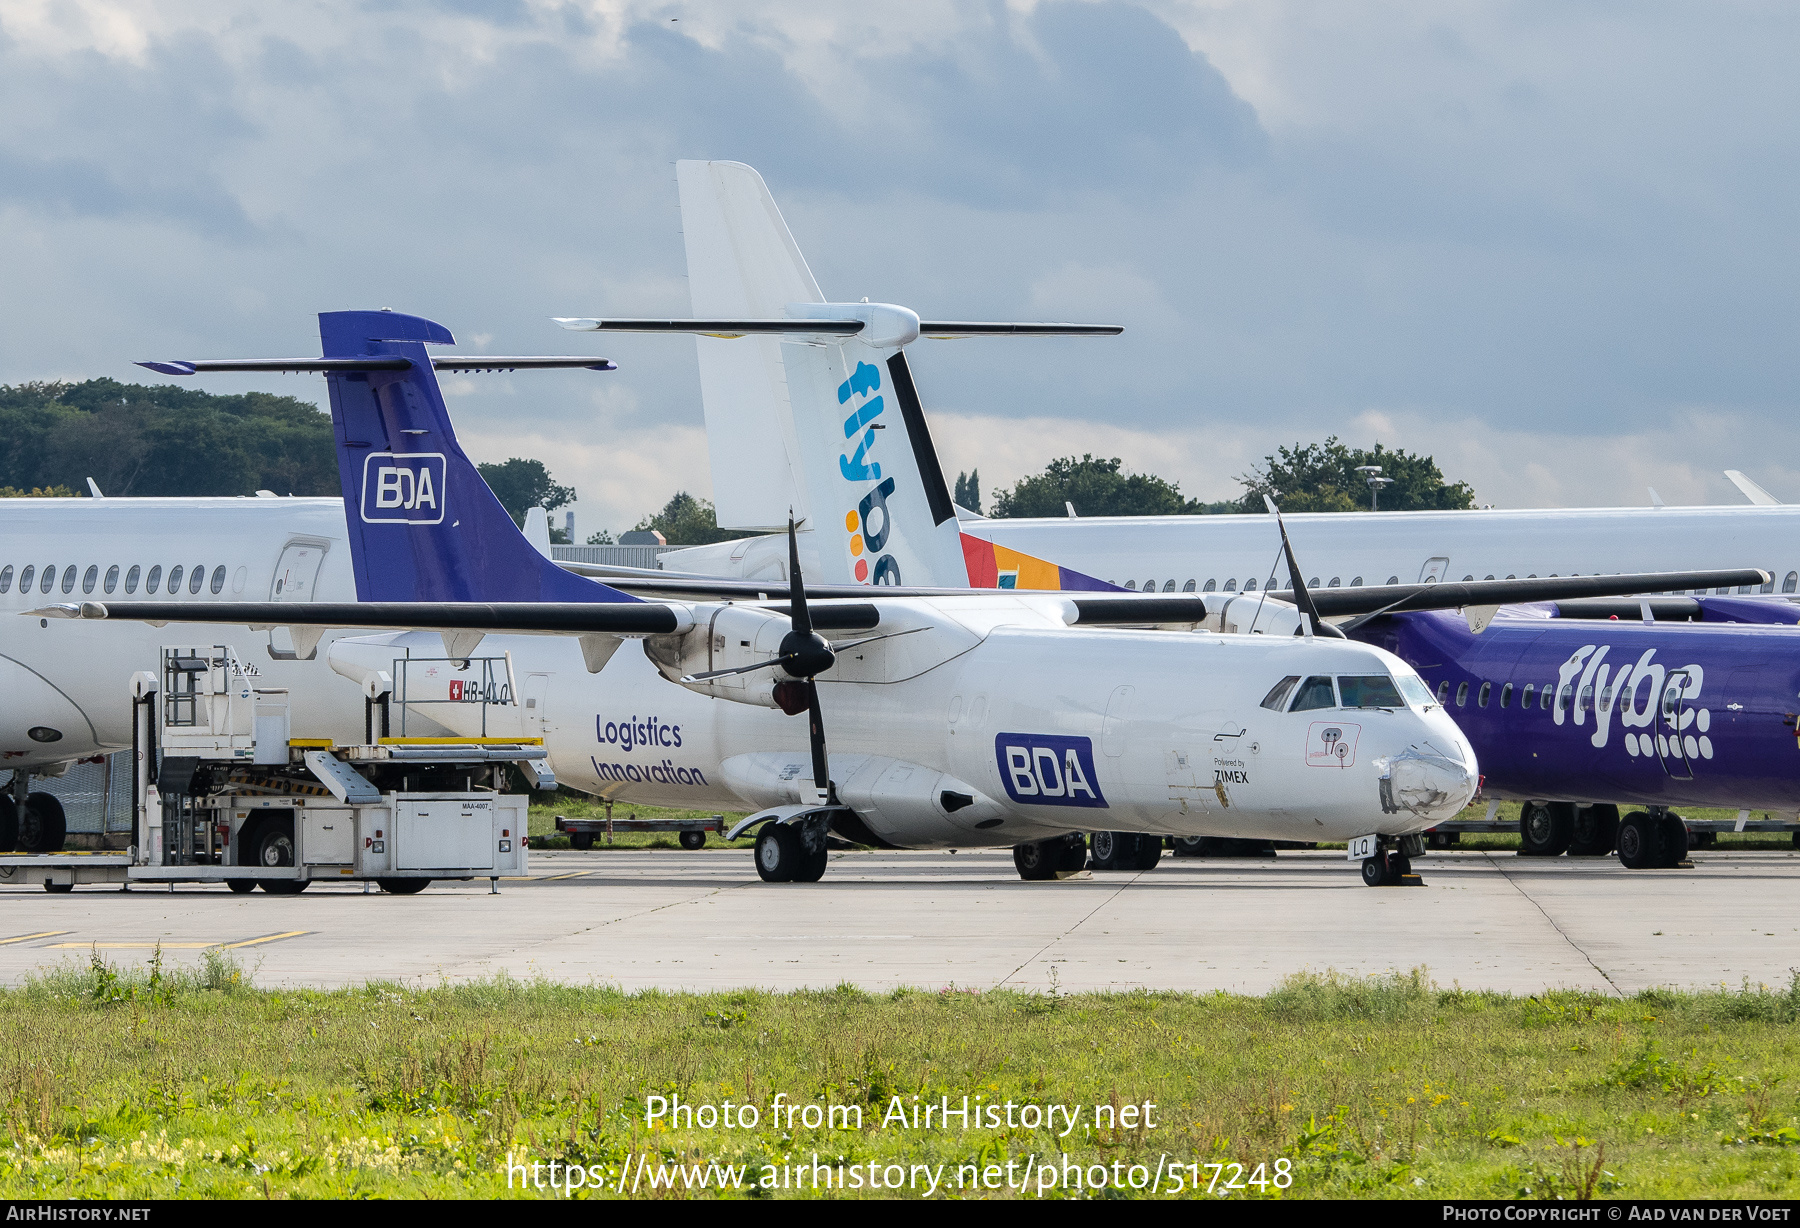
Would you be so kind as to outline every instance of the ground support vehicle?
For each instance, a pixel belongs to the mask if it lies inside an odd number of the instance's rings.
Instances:
[[[612,816],[612,802],[606,802],[605,817],[601,819],[555,817],[555,831],[567,833],[572,848],[583,851],[593,848],[597,837],[610,846],[616,834],[663,832],[678,832],[681,848],[692,850],[703,849],[708,832],[725,833],[727,826],[723,815],[715,814],[706,819],[690,820],[643,820],[633,819],[615,822]]]
[[[286,692],[258,689],[229,647],[164,649],[161,676],[139,672],[133,681],[133,824],[131,848],[122,853],[51,852],[0,855],[0,884],[37,884],[54,893],[90,883],[224,882],[235,892],[299,893],[314,881],[373,881],[392,894],[412,894],[436,879],[490,879],[527,872],[527,794],[504,792],[508,767],[515,765],[542,787],[554,787],[537,739],[373,737],[365,743],[341,746],[326,739],[290,739]],[[371,717],[388,696],[374,685],[368,689]]]

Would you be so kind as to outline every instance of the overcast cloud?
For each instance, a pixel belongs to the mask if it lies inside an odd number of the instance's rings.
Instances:
[[[1142,3],[682,3],[380,0],[198,5],[150,0],[0,0],[0,379],[147,378],[130,359],[315,353],[317,310],[386,305],[443,320],[467,350],[556,353],[592,342],[549,326],[549,315],[685,314],[688,305],[672,161],[733,157],[763,171],[828,296],[897,301],[936,317],[1113,320],[1128,326],[1120,340],[919,344],[913,363],[951,471],[978,465],[989,490],[1070,451],[1116,454],[1210,499],[1237,494],[1232,478],[1278,444],[1338,435],[1428,451],[1499,506],[1645,503],[1647,483],[1673,501],[1738,501],[1718,470],[1742,467],[1781,497],[1800,500],[1800,426],[1795,426],[1799,77],[1800,11],[1776,5]],[[709,490],[690,340],[607,337],[618,373],[459,378],[448,386],[465,442],[483,459],[535,454],[581,491],[579,531],[623,528],[678,488]],[[324,396],[306,377],[236,377],[203,384]]]

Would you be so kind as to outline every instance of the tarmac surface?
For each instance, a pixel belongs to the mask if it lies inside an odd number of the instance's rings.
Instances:
[[[847,981],[875,991],[896,986],[1084,990],[1171,989],[1261,993],[1301,968],[1365,974],[1424,965],[1439,984],[1527,993],[1560,986],[1626,995],[1649,986],[1785,985],[1800,962],[1800,853],[1695,851],[1693,868],[1626,872],[1615,859],[1525,859],[1509,853],[1436,852],[1415,862],[1424,887],[1368,889],[1341,853],[1289,852],[1263,859],[1164,858],[1153,872],[1091,874],[1052,883],[1021,883],[1006,852],[852,852],[835,854],[820,884],[775,886],[757,880],[748,850],[534,852],[530,879],[440,884],[409,898],[364,893],[360,884],[316,884],[301,896],[231,895],[222,887],[82,887],[62,896],[27,887],[0,887],[0,981],[16,984],[35,971],[99,954],[118,965],[142,964],[160,942],[168,964],[196,965],[207,948],[227,948],[263,986],[351,986],[378,979],[427,986],[496,975],[677,990],[826,987]]]

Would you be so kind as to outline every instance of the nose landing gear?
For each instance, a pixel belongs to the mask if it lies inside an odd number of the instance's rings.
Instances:
[[[1364,885],[1371,887],[1394,886],[1424,886],[1422,878],[1412,871],[1411,856],[1423,854],[1423,837],[1417,834],[1399,837],[1373,837],[1375,844],[1372,854],[1362,858],[1361,872]]]

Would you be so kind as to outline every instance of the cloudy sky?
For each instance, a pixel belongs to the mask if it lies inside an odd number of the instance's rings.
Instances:
[[[130,359],[315,353],[317,310],[385,305],[443,320],[469,351],[607,353],[619,373],[463,378],[450,388],[465,444],[481,459],[536,455],[580,491],[578,531],[625,527],[677,489],[709,490],[692,341],[684,338],[583,338],[548,325],[550,315],[685,315],[688,305],[672,163],[679,158],[736,158],[762,170],[827,296],[898,302],[939,318],[1048,318],[1123,322],[1120,339],[919,343],[913,364],[950,471],[978,465],[989,489],[1071,451],[1118,455],[1207,499],[1238,494],[1233,478],[1278,444],[1338,436],[1429,452],[1496,506],[1646,503],[1648,483],[1670,502],[1738,502],[1719,470],[1741,467],[1782,498],[1800,500],[1797,363],[1800,9],[1773,4],[1395,2],[1335,5],[1267,0],[634,3],[629,0],[0,1],[0,380],[145,376]],[[241,377],[204,384],[324,396],[308,377]]]

